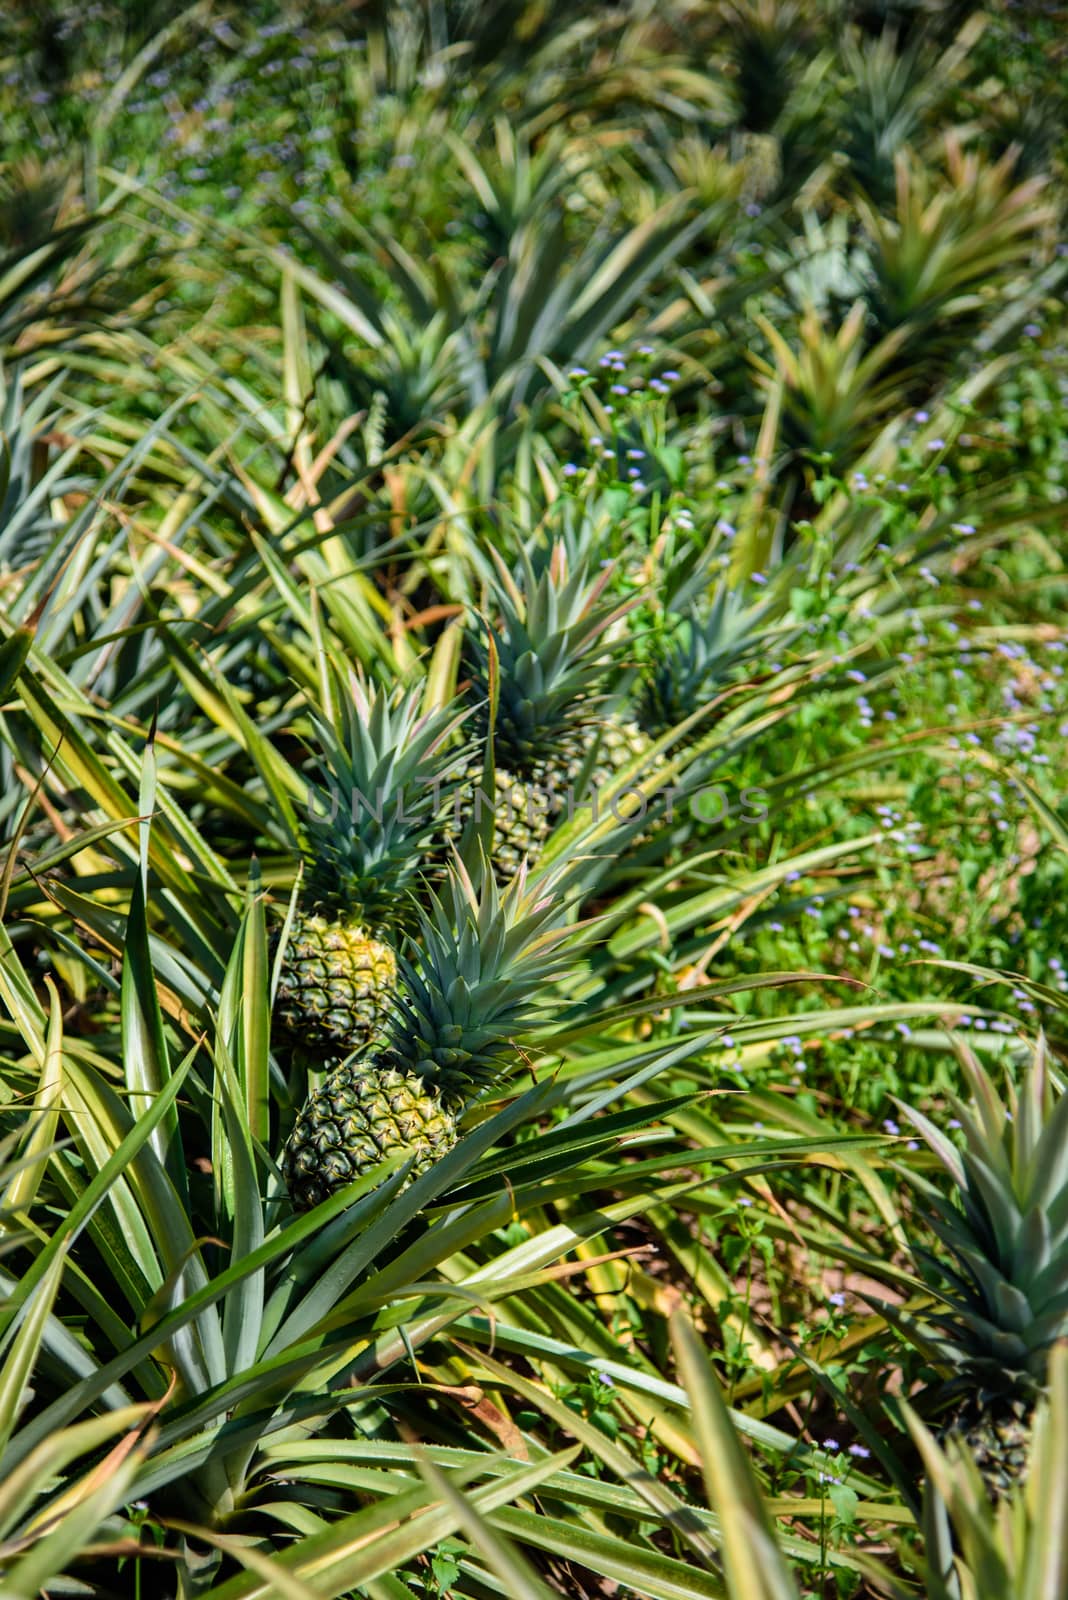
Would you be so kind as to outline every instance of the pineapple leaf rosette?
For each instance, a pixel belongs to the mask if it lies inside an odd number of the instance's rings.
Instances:
[[[637,602],[606,593],[613,574],[609,566],[592,573],[589,560],[581,555],[570,565],[563,544],[555,545],[540,572],[526,555],[513,575],[502,566],[490,586],[488,609],[469,644],[470,692],[475,727],[485,739],[492,733],[494,764],[494,864],[513,872],[524,859],[534,860],[555,825],[602,788],[629,763],[643,755],[649,744],[635,723],[606,712],[621,649],[627,639],[615,627]]]
[[[940,1301],[935,1313],[919,1322],[896,1313],[893,1319],[950,1378],[938,1397],[944,1435],[965,1439],[988,1486],[997,1495],[1007,1490],[1027,1466],[1034,1406],[1046,1388],[1051,1348],[1068,1334],[1068,1099],[1054,1083],[1044,1039],[1039,1039],[1023,1082],[1003,1099],[973,1054],[962,1046],[958,1052],[974,1105],[953,1104],[964,1142],[960,1149],[916,1109],[901,1108],[951,1178],[956,1193],[951,1198],[917,1175],[910,1175],[942,1252],[913,1247],[917,1264]]]
[[[638,705],[639,723],[652,736],[674,727],[768,652],[773,644],[783,645],[796,633],[781,618],[782,603],[777,595],[756,603],[748,602],[739,590],[722,583],[707,596],[669,614],[646,667]]]

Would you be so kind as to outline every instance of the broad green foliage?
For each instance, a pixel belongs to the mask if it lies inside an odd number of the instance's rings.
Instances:
[[[1059,8],[750,0],[570,7],[545,0],[100,4],[11,8],[0,19],[0,1592],[14,1596],[585,1600],[1052,1600],[1066,1591],[1065,1017],[1068,1013],[1066,495],[1068,483],[1064,30]]]

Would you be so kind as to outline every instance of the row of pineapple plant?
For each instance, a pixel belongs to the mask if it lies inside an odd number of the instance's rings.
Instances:
[[[1006,1441],[1004,1416],[996,1408],[1007,1398],[1010,1402],[1023,1396],[1029,1411],[1037,1395],[1041,1395],[1046,1380],[1048,1353],[1063,1325],[1063,1314],[1056,1311],[1056,1295],[1051,1299],[1036,1276],[1033,1263],[1023,1261],[1010,1231],[1006,1231],[1005,1216],[990,1208],[988,1202],[980,1202],[988,1207],[982,1218],[973,1219],[968,1212],[939,1200],[936,1214],[942,1224],[951,1230],[948,1235],[957,1261],[967,1268],[974,1290],[959,1278],[954,1283],[944,1267],[939,1269],[951,1284],[949,1305],[951,1311],[940,1320],[941,1338],[936,1357],[940,1361],[950,1360],[958,1372],[971,1372],[982,1377],[984,1416],[977,1427],[974,1416],[968,1416],[971,1450],[979,1453],[970,1459],[977,1459],[989,1483],[992,1475],[1000,1495],[1008,1494],[1019,1497],[1018,1483],[1022,1460],[1019,1436]],[[1022,1126],[1006,1123],[1004,1108],[992,1093],[990,1082],[979,1073],[974,1074],[973,1079],[982,1113],[988,1118],[985,1133],[978,1120],[974,1125],[964,1124],[972,1147],[972,1155],[965,1153],[962,1166],[943,1136],[935,1133],[922,1119],[917,1118],[918,1125],[929,1134],[932,1144],[939,1149],[947,1163],[957,1174],[962,1187],[971,1179],[977,1183],[987,1183],[990,1170],[996,1171],[999,1160],[1012,1164],[1006,1168],[1011,1177],[1014,1173],[1020,1208],[1017,1214],[1021,1221],[1042,1213],[1036,1211],[1034,1194],[1053,1197],[1049,1187],[1050,1175],[1057,1162],[1056,1152],[1059,1146],[1059,1120],[1053,1115],[1054,1109],[1061,1102],[1051,1100],[1046,1064],[1040,1048],[1034,1067],[1027,1082],[1013,1105]],[[14,980],[14,988],[9,982],[5,989],[5,998],[14,1011],[21,1016],[27,1039],[44,1064],[42,1079],[37,1104],[54,1127],[57,1115],[68,1121],[72,1130],[78,1130],[82,1106],[99,1104],[101,1113],[108,1102],[108,1093],[103,1080],[98,1077],[88,1062],[82,1060],[82,1053],[76,1042],[72,1042],[69,1057],[62,1038],[62,1026],[57,1009],[54,1005],[48,1036],[37,1031],[38,1024],[33,1019],[31,990],[24,976],[19,976],[18,962],[12,963],[10,951],[6,969]],[[263,1033],[260,1024],[250,1011],[249,1002],[255,997],[248,987],[249,975],[255,969],[248,964],[251,955],[258,964],[260,991],[259,1009],[265,1003],[267,978],[266,937],[261,910],[246,926],[231,966],[226,1003],[227,1026],[235,1030],[230,1036],[231,1042],[229,1051],[221,1047],[216,1070],[219,1074],[219,1092],[227,1104],[240,1092],[255,1064],[248,1050],[262,1050]],[[101,1183],[94,1185],[97,1193],[107,1193],[106,1185],[115,1183],[124,1167],[129,1170],[135,1202],[142,1193],[143,1186],[158,1183],[152,1175],[157,1158],[148,1154],[153,1128],[159,1128],[167,1107],[174,1099],[173,1089],[168,1089],[151,1112],[143,1115],[143,1126],[119,1119],[118,1131],[111,1136],[117,1139],[125,1126],[127,1131],[112,1159],[100,1167]],[[347,1138],[352,1138],[352,1149],[357,1155],[368,1153],[374,1140],[368,1139],[366,1126],[361,1125],[359,1075],[354,1072],[349,1078],[341,1081],[333,1101],[328,1107],[324,1102],[314,1109],[318,1112],[316,1131],[311,1137],[320,1137],[325,1130],[328,1156],[336,1157]],[[209,1317],[214,1293],[205,1282],[203,1289],[194,1290],[187,1303],[180,1302],[160,1317],[161,1306],[151,1313],[147,1335],[138,1341],[122,1359],[121,1366],[113,1365],[105,1370],[116,1374],[141,1359],[151,1345],[156,1353],[154,1359],[163,1360],[165,1372],[168,1364],[166,1340],[178,1339],[182,1326],[195,1317]],[[223,1208],[218,1221],[223,1222],[229,1208],[236,1204],[237,1210],[231,1213],[233,1221],[237,1223],[250,1200],[248,1189],[249,1174],[241,1175],[245,1157],[238,1158],[239,1145],[232,1143],[247,1113],[240,1109],[235,1099],[226,1115],[226,1132],[218,1148],[220,1155],[228,1149],[235,1164],[220,1193]],[[249,1316],[249,1301],[241,1285],[249,1280],[251,1274],[261,1272],[260,1259],[266,1264],[283,1246],[283,1240],[278,1240],[268,1251],[254,1252],[247,1262],[236,1259],[225,1275],[227,1286],[225,1293],[233,1298],[232,1312],[235,1319]],[[107,1381],[103,1372],[99,1380],[86,1375],[84,1362],[79,1369],[73,1346],[66,1350],[53,1332],[53,1346],[66,1362],[74,1362],[74,1371],[78,1374],[81,1390],[77,1386],[69,1399],[56,1402],[46,1416],[49,1421],[60,1422],[78,1414],[72,1407],[78,1404],[79,1392],[84,1391],[86,1400]],[[172,1426],[167,1436],[171,1442],[169,1453],[165,1453],[154,1468],[151,1457],[140,1469],[146,1486],[154,1482],[165,1484],[175,1482],[175,1472],[182,1473],[186,1471],[187,1452],[180,1447],[182,1435]],[[499,1032],[483,1027],[464,1030],[470,1053],[464,1069],[488,1068],[493,1075],[500,1070],[500,1060],[492,1042],[494,1037],[500,1042]],[[330,1326],[330,1308],[351,1278],[356,1263],[351,1260],[346,1273],[332,1282],[329,1297],[317,1296],[321,1303],[316,1311],[310,1302],[306,1310],[291,1312],[293,1323],[289,1338],[298,1338],[314,1324],[313,1317],[325,1314]],[[1032,1314],[1031,1323],[1022,1330],[1027,1337],[1029,1353],[1023,1354],[1019,1347],[1020,1319],[1009,1310],[1007,1324],[1005,1319],[1011,1296],[987,1277],[982,1268],[982,1262],[989,1262],[991,1270],[1015,1285],[1015,1293],[1026,1292]],[[972,1525],[964,1524],[964,1538],[972,1541],[971,1554],[993,1535],[995,1520],[993,1511],[981,1512],[982,1503],[969,1488],[967,1502]],[[10,1207],[13,1221],[20,1226],[39,1191],[44,1169],[42,1164],[40,1174],[30,1186],[23,1180],[16,1182],[11,1191]],[[342,1182],[349,1181],[344,1200],[363,1191],[377,1181],[379,1169],[375,1163],[367,1162],[360,1182],[351,1168],[339,1175],[327,1167],[324,1187],[329,1188],[330,1176],[340,1176]],[[1004,1559],[1009,1563],[1006,1574],[1019,1573],[1021,1563],[1050,1560],[1048,1549],[1040,1545],[1033,1552],[1027,1548],[1007,1550]],[[620,1460],[629,1460],[625,1453],[620,1457],[618,1446],[612,1447],[609,1438],[599,1435],[595,1429],[591,1439],[580,1430],[580,1437],[586,1439],[596,1453],[605,1452],[605,1459],[614,1471],[620,1470]],[[309,1464],[336,1456],[339,1447],[336,1442],[324,1440],[317,1453],[314,1447],[303,1455],[298,1448],[286,1472],[300,1471],[299,1463],[303,1460]],[[389,1295],[383,1302],[378,1286],[379,1276],[384,1287],[387,1281],[400,1282],[394,1267],[387,1267],[384,1274],[374,1274],[368,1282],[366,1303],[369,1309],[389,1302]],[[536,1205],[544,1197],[544,1179],[538,1177],[538,1164],[536,1160],[530,1174],[520,1176],[520,1185]],[[921,1430],[916,1434],[928,1456],[928,1464],[941,1493],[946,1494],[946,1484],[954,1482],[939,1465],[937,1454],[931,1454]],[[310,1259],[306,1266],[296,1273],[289,1269],[293,1289],[300,1295],[314,1281],[317,1271]],[[49,1146],[43,1141],[50,1135],[34,1122],[30,1149],[40,1165],[48,1158]],[[719,1486],[713,1493],[713,1507],[721,1507],[721,1497],[737,1494],[745,1480],[740,1480],[727,1489],[722,1473],[715,1478],[709,1478]],[[49,1246],[41,1260],[42,1267],[46,1260],[63,1261],[62,1251],[55,1250],[68,1230],[64,1228],[63,1233],[50,1245],[46,1234],[40,1235],[40,1244]],[[83,1125],[78,1136],[78,1145],[91,1154],[92,1162],[103,1162],[103,1152],[97,1150],[92,1138],[86,1139],[86,1129]],[[312,1361],[325,1359],[332,1368],[338,1357],[329,1343],[320,1351],[313,1345],[308,1353]],[[734,1556],[731,1540],[728,1534],[725,1538],[727,1583],[738,1582],[733,1564]],[[426,1322],[425,1332],[410,1332],[407,1337],[424,1337],[440,1333],[443,1319],[432,1315]],[[345,1331],[352,1327],[357,1302],[354,1301],[345,1319],[332,1318],[336,1329],[347,1337],[352,1337]],[[412,1208],[428,1198],[425,1186],[422,1193],[414,1192],[411,1204],[397,1218],[395,1226],[403,1226],[403,1218],[413,1216]],[[480,910],[487,931],[497,910],[490,896],[483,899]],[[1005,1250],[999,1251],[998,1241],[983,1231],[987,1214],[1005,1238]],[[212,1487],[211,1473],[207,1472],[200,1481],[197,1493],[216,1496],[222,1491],[219,1485]],[[77,1164],[70,1167],[61,1151],[53,1158],[59,1161],[55,1176],[61,1177],[67,1167],[65,1182],[77,1172]],[[435,1168],[441,1167],[441,1180],[446,1177],[440,1144],[435,1152],[436,1160],[426,1166],[426,1177],[436,1177]],[[394,1036],[394,1049],[403,1048],[400,1041],[406,1036],[410,1043],[416,1036],[418,1022],[414,1028],[410,1024],[406,1035],[398,1028]],[[376,1365],[383,1360],[385,1348],[380,1341],[369,1346],[368,1355]],[[404,1177],[409,1162],[404,1160],[386,1191],[396,1197],[398,1180]],[[607,1572],[612,1573],[621,1570],[619,1557],[610,1557],[606,1548],[599,1559],[608,1561]],[[180,1370],[193,1356],[192,1348],[183,1356],[180,1344],[174,1344],[174,1351]],[[123,1008],[140,1005],[135,984],[130,984]],[[166,1225],[158,1217],[151,1225],[161,1245],[166,1237]],[[444,997],[443,991],[429,983],[422,991],[423,996],[429,994],[433,1003],[435,995],[439,1004]],[[505,1270],[498,1278],[498,1291],[506,1297],[510,1292],[510,1281]],[[444,1061],[443,1081],[449,1082],[449,1070],[455,1068],[455,1050]],[[190,1529],[194,1543],[198,1537],[213,1542],[210,1524],[201,1531]],[[524,1272],[529,1276],[529,1266],[519,1266],[519,1259],[525,1256],[529,1259],[529,1251],[523,1249],[518,1252],[517,1261],[521,1281],[525,1281]],[[468,922],[469,949],[476,946],[477,932],[473,918]],[[91,1315],[100,1320],[103,1328],[104,1306],[90,1301]],[[765,1147],[768,1157],[785,1148],[780,1141],[774,1139]],[[360,1341],[357,1333],[357,1342],[347,1360],[356,1359],[356,1370],[360,1369]],[[659,1493],[660,1510],[666,1510],[672,1498],[666,1489]],[[41,1436],[41,1424],[30,1425],[27,1444]],[[188,1060],[174,1079],[174,1087],[179,1087],[188,1073]],[[71,1216],[70,1226],[74,1226],[86,1207],[79,1202]],[[180,1531],[183,1520],[174,1521],[175,1513],[171,1510],[165,1514],[165,1520]],[[668,1581],[668,1569],[664,1568],[654,1583],[654,1592],[659,1592],[657,1584]],[[714,1520],[707,1528],[714,1543],[718,1541],[717,1526]],[[695,1533],[693,1541],[693,1551],[699,1558],[701,1551],[701,1540]],[[684,1373],[693,1373],[693,1357],[689,1355],[682,1369]],[[359,1570],[372,1573],[375,1569],[371,1560],[364,1560]],[[235,1384],[244,1378],[239,1364],[233,1371],[232,1379]],[[642,1566],[642,1557],[632,1552],[631,1559],[639,1562],[639,1570],[650,1572],[648,1565]],[[220,1540],[218,1547],[222,1550],[232,1553],[238,1548]],[[488,1359],[482,1363],[488,1374],[497,1371],[492,1361]],[[1025,1492],[1032,1501],[1038,1491],[1037,1486],[1028,1486]],[[560,1153],[556,1151],[550,1166],[560,1170]],[[1022,1187],[1026,1175],[1032,1179],[1031,1192],[1025,1192]],[[516,1203],[514,1187],[507,1197],[508,1207],[514,1207]],[[171,1249],[180,1244],[181,1229],[170,1240]],[[268,1331],[276,1328],[277,1310],[266,1325]],[[763,1439],[766,1448],[775,1431],[765,1429]],[[40,1339],[42,1331],[48,1337],[47,1326],[34,1328],[34,1336]],[[195,1426],[198,1422],[198,1411],[195,1407],[188,1420]],[[820,1141],[806,1141],[815,1153],[819,1153]],[[338,1206],[334,1202],[326,1214],[338,1217]],[[789,1449],[789,1437],[784,1435],[778,1448]],[[128,961],[141,960],[131,945]],[[404,1345],[396,1342],[396,1355],[403,1358]],[[935,1543],[932,1547],[941,1561],[943,1547]],[[353,1091],[350,1101],[346,1104],[343,1099],[346,1088]],[[511,1375],[502,1370],[496,1376],[509,1382]],[[409,1068],[414,1057],[409,1054],[401,1069]],[[349,1573],[355,1570],[349,1565],[339,1567],[337,1571]],[[133,1493],[139,1486],[139,1479],[131,1482],[129,1492]],[[228,1082],[228,1076],[237,1068],[237,1081]],[[269,1364],[264,1373],[265,1380],[273,1383],[278,1380],[267,1378],[271,1369]],[[53,1548],[64,1548],[64,1540],[54,1540]],[[317,1169],[315,1183],[323,1182],[324,1175]],[[286,1447],[282,1446],[278,1460],[286,1460]],[[228,1500],[224,1497],[218,1504],[219,1510],[224,1510]],[[344,1541],[337,1546],[339,1557],[344,1555]],[[336,1242],[340,1245],[351,1232],[347,1230]],[[225,1384],[220,1393],[220,1400],[225,1404],[226,1388]],[[254,1147],[250,1138],[246,1149],[251,1157]],[[176,1194],[167,1205],[173,1206],[180,1203]],[[129,1199],[123,1201],[127,1215],[137,1215],[129,1212]],[[355,1461],[366,1447],[357,1445]],[[961,1424],[956,1422],[950,1431],[955,1436]],[[273,1346],[267,1346],[267,1354],[273,1348],[279,1348],[277,1335]],[[972,1396],[968,1396],[966,1415],[970,1414]],[[480,1281],[477,1272],[472,1280],[472,1289]],[[243,1448],[235,1441],[239,1458],[244,1453]],[[695,1415],[699,1420],[704,1414],[698,1405]],[[295,1371],[305,1371],[305,1362],[300,1362]],[[822,1141],[827,1149],[833,1150],[835,1143],[832,1139],[829,1145]],[[300,1248],[307,1250],[311,1241],[309,1237]],[[209,1420],[206,1440],[211,1441],[211,1430]],[[460,883],[454,882],[454,888],[463,894]],[[368,1221],[377,1214],[377,1208],[369,1213]],[[324,1259],[320,1249],[317,1253],[321,1265]],[[422,1026],[425,1034],[433,1022]],[[404,1149],[400,1154],[405,1158],[411,1153]],[[321,1408],[325,1401],[321,1398],[315,1402]],[[985,1322],[977,1319],[978,1307]],[[1021,1276],[1022,1271],[1031,1274],[1026,1280]],[[553,1459],[553,1471],[557,1470],[559,1463]],[[311,1198],[323,1198],[321,1190]],[[792,1552],[795,1557],[800,1553],[791,1545]],[[466,903],[468,912],[473,909],[468,899]],[[235,1356],[240,1362],[240,1350],[235,1350]],[[193,1553],[191,1548],[185,1559],[190,1560]],[[32,1564],[28,1570],[43,1570]],[[108,1236],[106,1230],[100,1237],[105,1241]],[[197,1279],[194,1273],[191,1282],[195,1287]],[[294,1233],[293,1248],[299,1241]],[[516,992],[513,988],[511,999],[514,1003]],[[992,1452],[990,1441],[992,1436],[995,1442]],[[387,1148],[378,1153],[392,1154]],[[604,1137],[611,1137],[606,1126]],[[382,1328],[389,1329],[388,1318]],[[959,1294],[963,1286],[962,1298],[954,1299]],[[647,1195],[640,1203],[649,1203]],[[966,1480],[962,1478],[962,1496]],[[450,953],[446,952],[443,960],[448,960]],[[120,1199],[116,1195],[114,1203],[118,1205]],[[1006,1576],[1005,1582],[1013,1581],[1010,1576]],[[744,1594],[747,1590],[739,1589],[737,1593]],[[442,1062],[435,1062],[434,1066],[441,1067]],[[696,1572],[692,1581],[698,1582]],[[106,1248],[116,1249],[113,1243]],[[317,1299],[313,1292],[310,1301]],[[50,1180],[46,1180],[45,1194]],[[138,1150],[146,1152],[139,1157]],[[188,1270],[193,1271],[192,1260]],[[509,1527],[506,1518],[503,1527]],[[384,1548],[383,1557],[388,1560]],[[115,1116],[114,1109],[109,1114]]]
[[[528,557],[520,567],[521,585],[504,572],[493,588],[489,617],[471,629],[464,663],[467,709],[454,718],[448,709],[419,713],[425,685],[396,699],[354,683],[342,687],[345,747],[320,720],[316,723],[324,783],[311,797],[306,831],[307,879],[300,887],[300,909],[287,925],[274,1008],[275,1023],[296,1049],[331,1068],[307,1102],[286,1148],[284,1167],[291,1193],[304,1204],[361,1175],[385,1153],[405,1148],[423,1166],[447,1148],[464,1103],[495,1077],[553,967],[542,948],[554,895],[537,907],[525,882],[556,822],[570,823],[585,802],[594,826],[615,772],[649,747],[638,727],[604,715],[611,660],[601,643],[624,609],[602,598],[610,573],[592,579],[582,563],[569,572],[561,544],[538,576]],[[448,863],[444,904],[434,894],[445,854],[463,850]],[[400,960],[393,944],[414,933],[417,957]],[[569,895],[581,900],[578,868],[563,873]],[[509,880],[498,904],[495,876]],[[487,900],[479,901],[475,887],[485,876]]]

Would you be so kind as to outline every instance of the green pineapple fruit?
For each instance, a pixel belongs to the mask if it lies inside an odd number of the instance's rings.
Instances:
[[[588,731],[585,748],[581,755],[572,757],[567,770],[568,781],[576,793],[600,795],[627,766],[649,755],[650,739],[635,720],[625,718],[617,712],[610,712]]]
[[[392,940],[414,914],[410,892],[423,868],[423,853],[441,818],[444,788],[464,757],[447,743],[459,720],[448,709],[422,714],[419,689],[387,693],[352,679],[337,728],[315,721],[322,755],[323,792],[313,795],[305,825],[307,888],[290,931],[278,985],[275,1019],[280,1029],[308,1052],[337,1056],[366,1048],[382,1027],[397,987],[398,967]]]
[[[515,873],[524,860],[534,861],[556,824],[564,818],[568,820],[584,806],[591,815],[595,806],[599,816],[604,808],[604,794],[623,768],[648,750],[649,741],[636,725],[610,715],[593,728],[584,730],[584,744],[573,750],[562,767],[546,761],[526,781],[507,768],[496,767],[492,808],[494,821],[494,865],[505,874]],[[490,804],[481,774],[467,786],[467,806],[475,795],[475,815],[481,817],[483,804]]]
[[[494,785],[495,865],[505,873],[511,874],[518,870],[524,860],[536,857],[550,832],[555,818],[559,814],[560,802],[553,788],[533,778],[525,783],[506,768],[496,768]]]
[[[514,1055],[514,1039],[539,1019],[541,994],[557,969],[558,911],[551,901],[531,899],[522,870],[501,893],[489,873],[477,894],[464,868],[451,867],[441,898],[433,897],[431,912],[421,918],[419,958],[401,963],[403,981],[394,1001],[385,1033],[365,1058],[338,1066],[307,1099],[284,1151],[283,1171],[294,1205],[304,1210],[370,1170],[391,1153],[402,1150],[414,1157],[413,1176],[422,1171],[455,1143],[457,1117],[482,1088],[499,1078]]]
[[[1048,1070],[1045,1042],[1040,1038],[1022,1087],[1003,1102],[979,1063],[963,1048],[961,1058],[976,1108],[955,1107],[966,1141],[961,1151],[917,1111],[902,1109],[953,1179],[958,1194],[954,1202],[920,1179],[913,1180],[924,1196],[931,1226],[948,1254],[948,1260],[917,1247],[916,1260],[942,1302],[942,1309],[922,1325],[901,1325],[949,1376],[940,1396],[944,1436],[961,1436],[975,1458],[989,1490],[996,1496],[1008,1490],[1027,1468],[1034,1405],[1045,1389],[1051,1347],[1068,1333],[1068,1099],[1056,1090]]]

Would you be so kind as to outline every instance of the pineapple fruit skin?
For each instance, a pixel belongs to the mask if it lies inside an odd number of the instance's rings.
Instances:
[[[328,918],[315,912],[295,919],[279,978],[274,1017],[278,1026],[310,1050],[333,1054],[348,1054],[365,1049],[381,1031],[399,982],[397,958],[391,946],[371,935],[358,921]]]
[[[599,815],[605,808],[604,793],[622,768],[646,753],[651,742],[637,724],[610,716],[597,727],[586,728],[562,738],[555,757],[538,761],[527,776],[502,766],[495,773],[493,865],[507,874],[515,873],[523,861],[535,862],[553,828],[595,808]],[[466,796],[462,796],[453,837],[457,837],[474,807],[474,798],[481,788],[480,772],[469,777]],[[591,762],[588,752],[597,745]]]
[[[396,1153],[412,1161],[411,1176],[424,1172],[456,1144],[458,1119],[484,1086],[498,1082],[516,1051],[516,1038],[542,1020],[546,987],[560,971],[559,945],[565,936],[562,906],[541,881],[531,889],[522,871],[501,890],[492,874],[481,875],[478,889],[462,861],[450,867],[441,896],[431,893],[431,911],[421,914],[418,958],[400,960],[402,978],[381,1037],[368,1053],[340,1062],[307,1098],[282,1157],[282,1173],[295,1209],[306,1209],[376,1168],[385,1157]]]
[[[416,1076],[392,1068],[380,1069],[372,1062],[346,1063],[335,1069],[305,1103],[283,1153],[282,1170],[295,1210],[307,1210],[375,1168],[383,1159],[398,1152],[415,1159],[409,1181],[424,1172],[457,1141],[455,1118],[437,1092]]]
[[[600,725],[595,764],[589,778],[588,787],[594,793],[607,786],[618,773],[631,762],[647,755],[651,741],[636,721],[610,716]],[[583,763],[581,756],[577,763],[572,764],[572,777],[578,779]],[[660,765],[664,762],[661,756],[655,764]]]
[[[494,843],[494,866],[510,874],[516,872],[524,859],[533,860],[539,853],[552,827],[560,801],[549,787],[538,781],[537,776],[524,782],[505,769],[499,769],[495,776]]]
[[[1017,1397],[970,1397],[956,1411],[937,1437],[943,1448],[952,1439],[959,1439],[971,1453],[990,1497],[997,1502],[1025,1479],[1030,1458],[1033,1415],[1031,1405]]]

